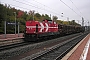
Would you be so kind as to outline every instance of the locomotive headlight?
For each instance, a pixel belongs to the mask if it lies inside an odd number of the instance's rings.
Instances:
[[[36,33],[35,29],[34,32],[35,33]]]
[[[26,32],[27,34],[27,31]]]

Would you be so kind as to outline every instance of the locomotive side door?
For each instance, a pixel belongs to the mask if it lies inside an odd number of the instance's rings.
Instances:
[[[36,34],[38,31],[38,24],[36,24]]]

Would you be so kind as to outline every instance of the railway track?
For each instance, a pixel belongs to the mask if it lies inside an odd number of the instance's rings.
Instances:
[[[31,60],[59,60],[69,52],[76,44],[84,38],[87,34],[84,35],[81,35],[69,40],[64,42],[61,44],[56,45],[50,48],[48,48],[44,51],[39,53],[40,54],[35,54],[37,55],[29,58]],[[24,57],[24,60],[27,59],[28,60],[27,56],[25,59]],[[23,59],[22,58],[22,60],[23,60]]]
[[[32,52],[32,50],[39,49],[39,48],[41,49],[41,47],[45,47],[45,46],[51,45],[52,46],[51,44],[55,43],[54,44],[56,44],[65,41],[66,39],[69,39],[79,35],[78,36],[81,35],[81,33],[78,34],[70,35],[71,36],[61,37],[56,39],[53,39],[53,40],[48,40],[49,41],[37,42],[35,43],[35,42],[31,42],[28,44],[28,43],[21,43],[21,44],[17,44],[14,46],[14,45],[10,46],[10,48],[7,48],[8,46],[6,46],[6,48],[0,50],[1,52],[0,52],[0,58],[2,60],[2,59],[6,59],[7,60],[8,58],[18,55],[20,56],[22,54],[26,52],[31,51]],[[44,49],[46,51],[53,48],[53,47]],[[4,50],[5,49],[6,51],[1,51],[1,50]],[[4,57],[1,57],[1,56],[4,56]],[[11,49],[11,48],[13,48]],[[67,40],[68,41],[68,40]],[[32,54],[33,55],[33,54]],[[38,55],[37,55],[38,56]],[[31,58],[30,59],[31,59]]]
[[[36,42],[31,42],[27,43],[22,39],[24,38],[19,38],[19,39],[7,40],[0,41],[0,51],[9,49],[21,46],[27,45],[35,43]],[[41,42],[43,42],[42,40]],[[38,42],[37,41],[37,43],[38,43]]]
[[[23,38],[18,38],[20,39],[8,40],[4,41],[6,40],[2,41],[0,41],[1,45],[0,43],[0,52],[6,50],[13,48],[22,46],[26,45],[33,44],[33,42],[29,43],[31,42],[28,43],[23,40]]]
[[[12,44],[1,46],[0,47],[0,51],[1,51],[13,48],[22,46],[30,44],[25,42],[21,42],[19,43]]]
[[[17,43],[24,42],[23,39],[24,38],[16,38],[18,39],[14,39],[4,40],[0,40],[0,46],[3,46],[13,44]]]

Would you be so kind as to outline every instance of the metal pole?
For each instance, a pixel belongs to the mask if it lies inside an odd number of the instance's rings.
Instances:
[[[60,14],[62,14],[61,17],[63,17],[63,13]],[[64,23],[64,19],[62,23],[63,25]]]
[[[33,9],[33,21],[34,19],[34,13],[35,11]]]
[[[67,20],[69,26],[69,17],[67,17]]]
[[[88,22],[88,32],[89,30],[89,20]]]
[[[50,21],[51,19],[51,13],[50,15]]]
[[[14,12],[15,14],[15,36],[16,34],[16,12]]]
[[[19,21],[18,23],[18,38],[19,36]]]
[[[34,13],[33,15],[33,21],[34,19]]]
[[[84,18],[82,16],[82,26],[84,26]]]
[[[4,27],[5,31],[4,29],[5,33],[4,37],[6,38],[6,20],[4,23],[5,29]]]

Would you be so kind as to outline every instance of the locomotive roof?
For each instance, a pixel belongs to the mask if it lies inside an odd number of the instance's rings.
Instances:
[[[45,19],[48,21],[53,21],[51,20]],[[44,19],[43,21],[45,21]]]

